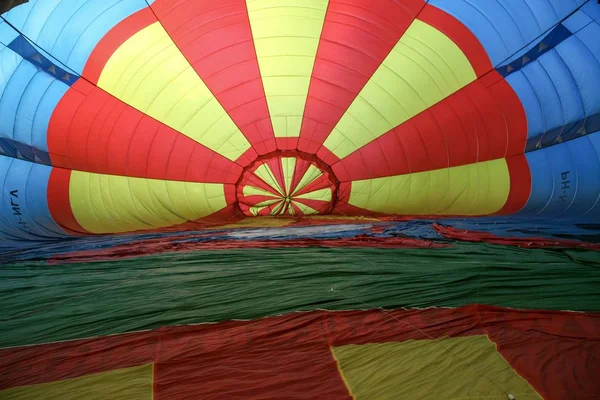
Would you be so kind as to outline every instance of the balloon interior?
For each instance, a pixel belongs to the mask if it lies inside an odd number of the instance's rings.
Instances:
[[[589,0],[11,0],[0,3],[0,399],[460,399],[600,399],[600,34],[600,3]]]

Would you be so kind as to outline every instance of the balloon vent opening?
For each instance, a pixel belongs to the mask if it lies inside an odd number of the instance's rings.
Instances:
[[[245,169],[237,185],[236,193],[239,206],[242,212],[247,216],[299,216],[306,215],[327,214],[331,212],[336,198],[338,182],[330,168],[323,162],[315,156],[295,151],[278,151],[260,157]]]

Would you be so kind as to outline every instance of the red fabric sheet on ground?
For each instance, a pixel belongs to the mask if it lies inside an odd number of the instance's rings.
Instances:
[[[487,306],[474,305],[455,309],[396,310],[384,312],[380,310],[332,312],[324,311],[296,313],[250,321],[238,321],[158,329],[151,331],[90,339],[0,350],[0,389],[49,382],[153,362],[155,399],[179,399],[191,396],[207,399],[238,398],[255,398],[260,392],[260,398],[313,398],[348,399],[349,395],[330,351],[331,346],[373,343],[400,342],[411,339],[424,340],[449,336],[487,335],[510,365],[546,399],[570,399],[575,392],[580,398],[591,397],[600,392],[600,314],[544,311],[523,311]]]

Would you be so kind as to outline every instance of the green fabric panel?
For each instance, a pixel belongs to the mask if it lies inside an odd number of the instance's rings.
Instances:
[[[167,325],[212,322],[233,319],[250,319],[302,310],[326,309],[333,310],[414,307],[455,307],[476,303],[530,309],[600,311],[600,252],[537,250],[467,243],[444,249],[386,249],[316,248],[227,250],[166,254],[127,260],[59,265],[37,264],[7,264],[0,269],[0,347],[24,345],[149,329]]]

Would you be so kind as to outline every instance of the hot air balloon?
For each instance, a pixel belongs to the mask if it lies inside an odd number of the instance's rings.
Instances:
[[[8,2],[0,7],[0,169],[3,200],[0,212],[1,261],[0,303],[7,311],[0,334],[0,398],[93,398],[153,399],[204,398],[450,399],[474,397],[571,399],[600,397],[600,309],[597,295],[600,203],[600,5],[590,0],[33,0]]]

